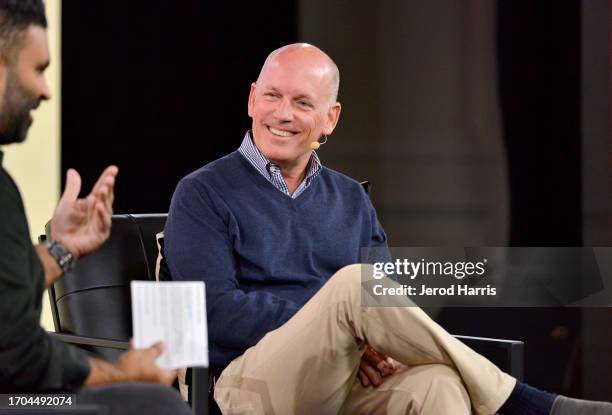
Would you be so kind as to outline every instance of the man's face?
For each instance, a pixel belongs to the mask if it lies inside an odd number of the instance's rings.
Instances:
[[[21,49],[17,52],[12,62],[0,61],[0,144],[6,144],[25,141],[28,130],[33,120],[31,111],[37,108],[41,101],[50,99],[50,94],[44,76],[44,72],[50,61],[46,30],[38,26],[30,26],[25,32],[21,45]]]
[[[282,54],[266,64],[257,83],[252,84],[248,104],[248,113],[252,120],[252,128],[253,138],[258,149],[269,159],[282,166],[306,165],[311,153],[310,143],[322,136],[331,134],[337,122],[340,111],[340,103],[331,103],[332,79],[330,70],[320,59],[298,51],[297,53]]]

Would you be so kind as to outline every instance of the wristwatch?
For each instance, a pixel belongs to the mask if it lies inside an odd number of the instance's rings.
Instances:
[[[71,253],[60,243],[56,241],[50,240],[45,240],[44,245],[50,255],[55,259],[57,263],[64,273],[71,271],[74,267],[76,261]]]

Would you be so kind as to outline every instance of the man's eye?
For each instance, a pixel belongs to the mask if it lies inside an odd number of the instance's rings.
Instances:
[[[297,101],[298,105],[302,106],[303,107],[312,108],[312,106],[309,102],[301,100],[299,101]]]
[[[268,92],[264,93],[264,96],[271,97],[276,97],[276,94],[275,94],[271,92]]]

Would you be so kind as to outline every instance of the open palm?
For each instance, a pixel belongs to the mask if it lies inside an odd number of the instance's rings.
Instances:
[[[104,171],[94,186],[90,194],[84,198],[78,198],[81,188],[81,178],[75,169],[68,169],[65,189],[52,218],[51,225],[51,237],[65,246],[71,253],[77,259],[97,249],[109,236],[111,227],[112,205],[114,198],[114,188],[115,180],[118,170],[116,166],[109,166]]]

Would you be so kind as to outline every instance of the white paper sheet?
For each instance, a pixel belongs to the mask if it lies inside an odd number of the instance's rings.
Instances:
[[[131,281],[131,288],[134,348],[146,348],[158,341],[163,341],[165,345],[165,352],[156,360],[159,367],[166,369],[172,369],[197,366],[208,366],[207,326],[205,300],[205,288],[203,282],[169,282]]]

